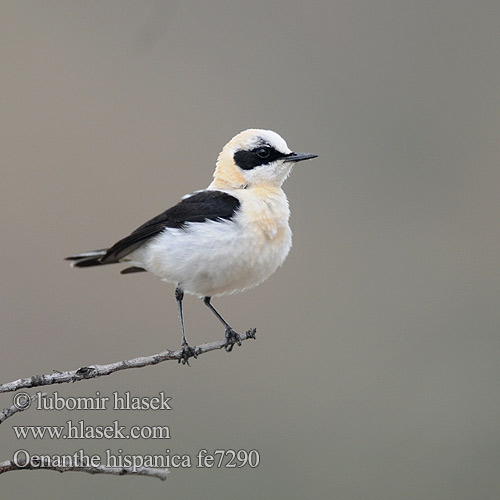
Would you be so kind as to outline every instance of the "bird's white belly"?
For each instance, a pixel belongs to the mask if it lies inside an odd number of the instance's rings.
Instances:
[[[169,228],[133,253],[130,257],[136,263],[165,281],[178,284],[185,292],[200,296],[216,296],[237,292],[257,285],[269,277],[284,261],[291,247],[291,233],[288,223],[280,227],[271,235],[260,228],[258,224],[251,227],[246,225],[244,230],[238,222],[233,220],[223,221],[218,220],[199,223],[189,223],[182,229]]]

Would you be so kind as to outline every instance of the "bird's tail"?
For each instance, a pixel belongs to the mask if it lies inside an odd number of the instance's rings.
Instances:
[[[91,267],[96,266],[103,265],[102,258],[107,253],[107,249],[100,249],[102,250],[91,251],[73,255],[65,258],[65,260],[73,261],[71,263],[71,267]]]

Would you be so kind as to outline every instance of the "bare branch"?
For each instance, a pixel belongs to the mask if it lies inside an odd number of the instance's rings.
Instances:
[[[117,371],[154,365],[167,360],[177,360],[184,363],[188,361],[185,353],[181,350],[176,351],[166,350],[159,353],[144,357],[140,357],[104,365],[89,365],[76,370],[63,372],[55,371],[50,374],[33,376],[0,385],[0,393],[17,391],[23,389],[65,383],[71,383],[83,380],[109,375]],[[73,471],[94,474],[129,475],[139,475],[158,478],[162,480],[166,480],[169,470],[164,468],[134,467],[109,467],[98,464],[90,464],[76,460],[67,463],[53,462],[49,456],[31,456],[29,460],[23,459],[0,462],[0,474],[16,470],[51,470],[61,472]],[[16,413],[26,410],[37,397],[39,393],[30,396],[25,393],[17,393],[14,397],[14,404],[0,412],[0,424]],[[204,353],[225,348],[229,351],[232,349],[234,341],[228,343],[227,338],[219,341],[199,345],[193,349],[193,355],[197,357]],[[239,336],[238,344],[250,338],[255,338],[255,329],[251,329]]]
[[[145,357],[140,357],[104,365],[91,365],[80,368],[76,370],[62,372],[56,371],[50,374],[42,375],[35,375],[31,377],[17,380],[0,385],[0,393],[9,392],[36,387],[65,383],[72,383],[83,380],[95,378],[111,374],[118,371],[133,368],[140,368],[157,364],[169,360],[177,360],[180,362],[183,358],[183,354],[182,350],[175,351],[165,350],[165,351]],[[221,349],[227,346],[227,340],[224,339],[214,342],[202,344],[194,348],[196,357],[204,353]],[[255,337],[255,329],[251,329],[239,336],[242,341]]]
[[[71,471],[78,472],[85,472],[91,474],[129,475],[138,475],[158,478],[165,481],[169,472],[169,469],[159,469],[144,467],[131,468],[125,467],[107,467],[99,465],[94,467],[90,466],[78,465],[61,466],[52,464],[50,460],[36,460],[32,457],[29,462],[23,461],[19,461],[17,464],[11,460],[0,462],[0,474],[17,470],[51,470],[61,472],[67,472]]]
[[[30,407],[32,402],[38,397],[38,393],[29,397],[26,393],[24,400],[17,398],[14,404],[10,407],[5,409],[0,412],[0,424],[4,422],[6,419],[19,412],[24,411]],[[46,395],[46,393],[42,393],[42,395]],[[21,396],[21,393],[17,394]]]

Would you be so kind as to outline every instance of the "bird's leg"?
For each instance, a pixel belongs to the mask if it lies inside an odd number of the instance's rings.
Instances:
[[[181,288],[177,287],[175,290],[175,297],[177,302],[178,310],[178,314],[180,323],[182,338],[182,353],[181,357],[178,362],[184,364],[189,364],[189,358],[193,357],[197,358],[196,350],[188,344],[185,333],[183,314],[182,301],[184,296],[184,292]]]
[[[203,300],[204,304],[209,307],[209,308],[213,313],[225,327],[225,333],[226,341],[225,350],[229,353],[233,348],[234,344],[236,343],[241,347],[241,339],[240,335],[233,330],[233,329],[224,319],[218,312],[211,303],[211,297],[204,297]],[[246,332],[247,336],[255,337],[255,329],[252,329]]]

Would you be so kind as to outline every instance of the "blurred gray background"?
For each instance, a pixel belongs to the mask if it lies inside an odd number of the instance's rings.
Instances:
[[[0,429],[1,462],[23,447],[33,453],[71,453],[81,449],[92,455],[122,449],[124,454],[196,454],[199,449],[258,449],[262,460],[256,469],[174,469],[164,484],[156,479],[33,472],[10,473],[0,478],[4,498],[88,499],[177,498],[234,499],[499,499],[500,489],[500,276],[498,260],[500,245],[500,4],[498,0],[274,1],[2,1],[0,5],[0,161],[1,287],[0,291],[1,381],[150,354],[180,345],[173,288],[148,275],[120,276],[118,268],[73,270],[61,259],[68,254],[108,246],[191,191],[209,184],[218,152],[233,135],[249,127],[270,128],[283,135],[292,149],[317,153],[321,158],[297,166],[284,187],[291,204],[294,247],[283,268],[256,290],[213,301],[238,330],[257,327],[257,341],[249,341],[229,355],[221,351],[204,355],[188,368],[171,362],[83,383],[47,388],[67,397],[130,391],[135,395],[154,396],[163,391],[173,399],[171,412],[43,412],[32,409],[9,419]],[[126,425],[170,425],[170,441],[15,440],[12,425],[62,425],[69,419],[103,426],[116,419]],[[185,311],[189,339],[196,344],[223,338],[220,326],[197,298],[186,298]],[[13,395],[3,395],[0,407],[10,406]]]

